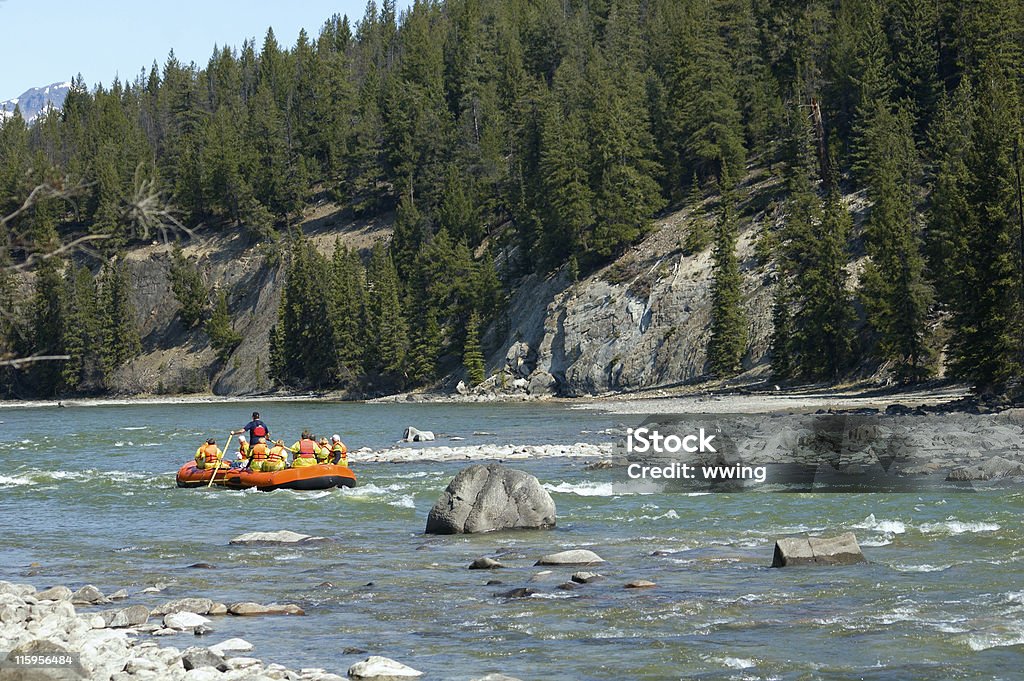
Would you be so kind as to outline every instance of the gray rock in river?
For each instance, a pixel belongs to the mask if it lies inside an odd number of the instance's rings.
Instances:
[[[394,681],[422,676],[421,672],[394,660],[380,656],[371,656],[364,660],[354,664],[349,668],[347,674],[353,680]]]
[[[456,475],[429,513],[425,532],[433,534],[479,533],[505,529],[534,528],[550,528],[556,524],[556,510],[554,501],[535,476],[497,464],[484,465],[477,464],[465,468]]]
[[[505,568],[504,564],[494,559],[487,557],[481,557],[476,559],[469,565],[469,569],[473,570],[486,569],[496,569]]]
[[[777,541],[775,546],[772,567],[784,567],[798,565],[849,565],[866,561],[855,536],[851,531],[831,538],[812,537],[808,538],[784,538]]]
[[[243,602],[233,604],[228,607],[228,613],[237,616],[285,615],[304,615],[305,613],[302,608],[294,604],[278,604],[264,605],[253,602]]]
[[[209,614],[217,604],[209,598],[180,598],[165,602],[152,610],[153,616],[159,616],[181,612],[188,612],[203,615]]]
[[[977,466],[964,466],[951,470],[946,479],[950,481],[982,481],[1009,477],[1024,476],[1024,464],[996,456]]]
[[[544,555],[534,565],[589,565],[602,563],[606,562],[599,555],[589,550],[579,549],[575,549]]]
[[[326,541],[325,537],[316,537],[290,531],[286,530],[263,532],[252,532],[239,535],[231,539],[229,544],[233,545],[282,543],[286,544],[301,543],[317,541]]]
[[[64,667],[33,667],[29,666],[5,668],[0,672],[0,677],[5,681],[74,681],[89,678],[88,671],[76,660],[72,665]],[[6,659],[11,660],[19,656],[67,655],[76,652],[63,643],[47,639],[34,639],[16,646],[8,653]]]

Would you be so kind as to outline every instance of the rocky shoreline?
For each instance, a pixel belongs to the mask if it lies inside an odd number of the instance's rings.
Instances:
[[[264,664],[261,660],[247,655],[254,647],[242,638],[228,638],[208,646],[171,647],[159,645],[153,637],[192,633],[198,637],[212,634],[209,617],[275,616],[304,615],[300,607],[292,605],[263,606],[253,603],[221,604],[205,598],[182,598],[168,601],[153,609],[139,604],[121,608],[108,607],[115,601],[129,598],[125,590],[106,596],[91,584],[74,591],[62,585],[40,591],[31,585],[0,581],[0,650],[9,651],[0,662],[0,681],[77,681],[87,679],[121,681],[342,681],[346,678],[321,668],[289,669],[277,663]],[[390,658],[373,655],[348,667],[348,679],[382,681],[420,677],[422,673]],[[494,674],[482,677],[478,681],[517,680]]]

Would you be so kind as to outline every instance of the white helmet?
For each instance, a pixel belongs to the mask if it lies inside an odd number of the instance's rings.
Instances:
[[[332,437],[332,441],[335,442],[341,442],[341,439],[339,435],[338,434],[334,434]]]

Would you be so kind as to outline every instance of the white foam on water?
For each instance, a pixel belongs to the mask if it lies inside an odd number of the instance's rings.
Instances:
[[[15,476],[13,477],[0,475],[0,486],[25,486],[38,484],[37,482],[26,477],[20,476]]]
[[[733,669],[747,669],[756,666],[756,660],[751,659],[732,657],[721,658],[721,663],[727,667]]]
[[[906,532],[906,526],[904,522],[897,520],[877,520],[873,513],[860,522],[853,525],[852,527],[862,529],[872,530],[890,534],[902,534]]]
[[[575,494],[579,496],[594,496],[609,497],[614,495],[613,486],[611,482],[597,483],[586,482],[580,483],[573,483],[561,482],[557,484],[543,483],[543,488],[549,492],[571,494]]]
[[[878,539],[872,539],[858,540],[859,545],[863,547],[879,547],[888,545],[893,542],[890,540],[880,538]]]
[[[940,565],[933,565],[927,564],[915,565],[895,564],[890,566],[901,572],[917,572],[922,573],[939,572],[944,571],[952,567],[952,564]]]
[[[1019,631],[993,632],[989,632],[982,634],[974,634],[967,637],[967,645],[973,651],[978,652],[992,648],[1001,647],[1015,646],[1024,644],[1024,632]]]
[[[919,526],[920,533],[929,534],[941,534],[956,535],[968,533],[974,533],[993,532],[1002,528],[999,524],[991,522],[964,522],[954,519],[950,519],[946,521],[935,523],[925,523]]]
[[[399,499],[387,503],[391,506],[402,508],[408,508],[413,509],[415,508],[414,497],[413,495],[405,495]]]
[[[149,426],[132,426],[130,427],[124,427],[120,428],[120,430],[131,431],[140,430],[144,430],[149,429]]]
[[[278,561],[290,561],[298,559],[302,557],[301,554],[295,553],[284,553],[286,554],[275,555],[274,559]]]

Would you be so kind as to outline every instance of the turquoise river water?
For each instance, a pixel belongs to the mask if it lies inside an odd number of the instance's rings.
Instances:
[[[206,596],[218,601],[294,602],[306,609],[307,617],[213,619],[214,633],[201,640],[188,633],[159,640],[179,648],[239,636],[255,644],[254,656],[294,668],[319,666],[341,674],[368,654],[383,654],[422,670],[426,679],[466,680],[492,671],[532,679],[1024,679],[1024,491],[1006,486],[969,493],[938,489],[910,494],[788,494],[761,492],[722,494],[619,494],[612,484],[622,469],[588,471],[582,458],[535,459],[512,464],[537,476],[556,500],[559,524],[554,530],[439,537],[422,534],[428,510],[464,462],[353,463],[359,487],[320,493],[176,489],[173,475],[202,439],[243,425],[254,407],[290,444],[303,426],[325,434],[339,432],[351,448],[391,446],[407,424],[439,432],[438,445],[537,444],[609,441],[601,432],[625,421],[622,417],[552,405],[381,405],[276,402],[69,407],[0,407],[0,515],[0,578],[42,586],[95,584],[106,593],[128,587],[133,603],[152,605],[177,596]],[[851,567],[769,569],[774,540],[780,536],[855,531],[870,563]],[[568,568],[537,576],[536,557],[567,548],[592,548],[606,560],[603,580],[569,592],[555,588],[574,571]],[[335,541],[297,546],[229,546],[229,538],[246,531],[281,529],[328,537]],[[511,567],[488,574],[465,569],[475,557],[496,554]],[[542,592],[526,599],[498,599],[494,594],[525,585]],[[641,591],[622,589],[630,579],[652,579],[658,587]],[[158,596],[136,593],[154,582],[167,586]],[[188,569],[200,561],[217,569]]]

